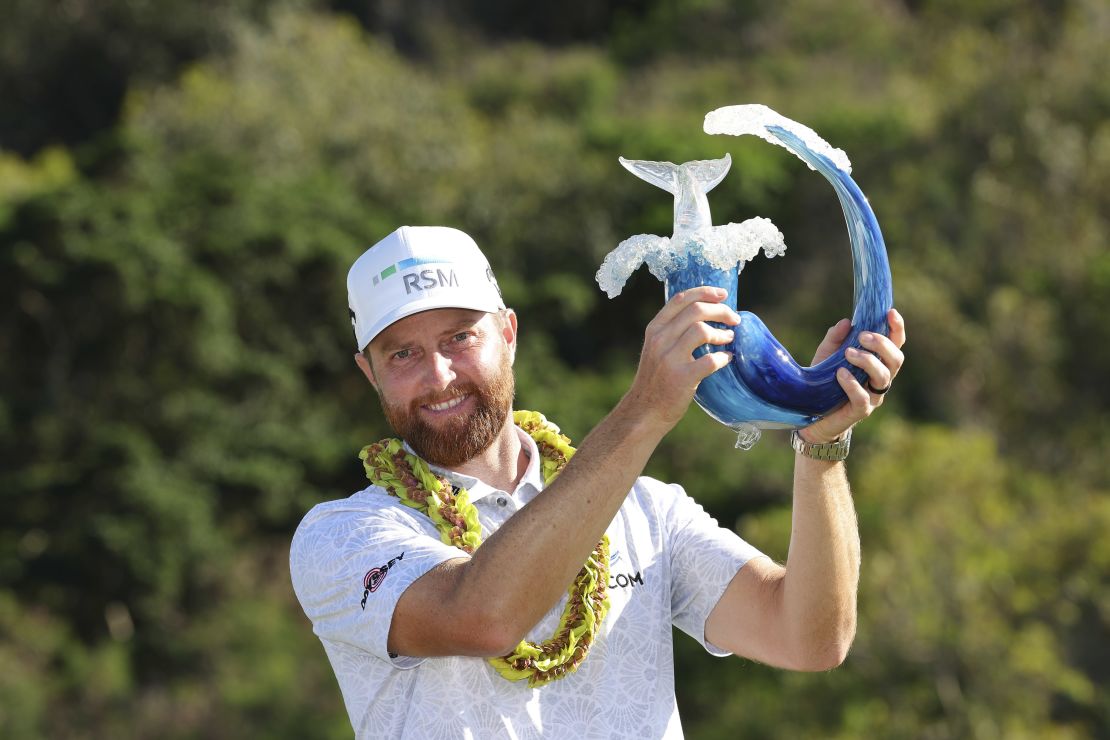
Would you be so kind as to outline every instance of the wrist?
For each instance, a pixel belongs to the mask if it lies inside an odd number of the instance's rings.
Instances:
[[[851,427],[834,434],[816,429],[816,424],[795,431],[804,442],[811,445],[816,445],[833,443],[838,442],[843,440],[851,435]]]
[[[627,395],[617,404],[606,418],[605,422],[619,429],[623,436],[658,444],[678,422],[669,420],[657,413],[652,407],[641,403]]]
[[[805,430],[791,432],[791,445],[798,455],[807,458],[831,462],[837,462],[846,459],[850,450],[851,434],[850,428],[834,439],[823,442],[811,442],[801,433]]]
[[[610,416],[631,428],[637,433],[662,438],[673,429],[682,418],[687,408],[683,408],[676,413],[662,404],[651,394],[643,392],[634,385],[613,408]]]

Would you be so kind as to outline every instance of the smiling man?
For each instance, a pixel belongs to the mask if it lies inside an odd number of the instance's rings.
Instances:
[[[730,362],[725,350],[692,357],[699,344],[728,345],[734,333],[708,323],[736,326],[741,318],[723,303],[723,291],[703,286],[675,296],[648,326],[638,370],[628,393],[575,449],[540,414],[512,411],[518,319],[504,304],[485,256],[466,234],[445,227],[402,227],[363,254],[350,270],[347,290],[358,350],[356,362],[376,391],[389,424],[401,439],[369,446],[362,454],[373,485],[345,499],[317,505],[304,518],[293,540],[290,559],[294,589],[334,668],[358,738],[681,737],[674,691],[672,626],[678,626],[716,656],[734,654],[793,670],[826,670],[843,662],[855,633],[859,541],[844,465],[852,426],[877,409],[903,361],[904,326],[898,312],[890,311],[891,338],[863,334],[864,351],[848,355],[869,377],[863,386],[845,371],[839,378],[849,402],[794,437],[793,527],[787,563],[780,566],[715,521],[682,489],[640,475],[653,450],[687,410],[699,381]],[[851,328],[845,319],[829,330],[814,360],[830,355]]]

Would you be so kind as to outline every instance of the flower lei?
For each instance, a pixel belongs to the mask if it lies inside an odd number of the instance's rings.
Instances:
[[[530,688],[543,685],[575,671],[585,658],[611,603],[606,593],[609,571],[609,543],[607,535],[601,539],[568,589],[568,599],[557,628],[551,638],[539,644],[524,640],[508,655],[489,659],[489,663],[507,680],[518,681],[527,678]],[[477,510],[465,489],[455,489],[444,479],[434,475],[425,461],[406,452],[400,440],[393,438],[368,445],[359,454],[371,482],[383,488],[406,505],[426,513],[439,530],[442,541],[472,554],[482,542]],[[541,457],[541,468],[545,483],[549,485],[576,452],[568,437],[561,434],[559,428],[538,412],[515,411],[513,420],[536,441]]]

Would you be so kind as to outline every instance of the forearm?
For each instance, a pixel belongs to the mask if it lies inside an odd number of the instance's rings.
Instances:
[[[844,464],[815,460],[797,454],[795,464],[791,536],[785,576],[782,584],[783,616],[790,635],[790,642],[800,654],[820,665],[835,666],[842,661],[855,634],[857,590],[859,578],[860,550],[857,522]]]
[[[666,430],[645,420],[644,416],[622,402],[588,435],[558,478],[481,545],[470,561],[460,569],[457,594],[506,620],[501,629],[519,640],[563,595],[602,536]]]
[[[831,669],[843,661],[855,633],[860,550],[857,522],[843,462],[818,461],[798,454],[795,458],[791,540],[785,569],[765,559],[755,559],[738,572],[706,622],[707,639],[738,654],[779,666],[803,670]],[[838,370],[837,379],[848,401],[798,433],[811,445],[834,441],[881,405],[885,393],[904,360],[900,347],[905,343],[905,327],[901,315],[892,309],[887,316],[891,331],[890,338],[868,332],[860,333],[860,341],[869,352],[846,352],[847,362],[867,372],[867,389],[845,368]],[[852,323],[845,318],[829,329],[811,364],[816,365],[831,356],[848,336]]]

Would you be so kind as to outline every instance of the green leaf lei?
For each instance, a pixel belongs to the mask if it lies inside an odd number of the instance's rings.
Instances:
[[[568,599],[558,627],[552,637],[539,644],[524,640],[510,654],[488,660],[501,676],[514,682],[527,678],[530,687],[543,685],[575,671],[585,658],[610,606],[607,590],[609,570],[609,542],[607,535],[601,539],[568,589]],[[436,525],[443,542],[472,554],[481,544],[481,529],[476,510],[464,488],[454,491],[446,480],[433,474],[425,461],[406,452],[400,439],[392,438],[368,445],[360,453],[368,478],[407,505],[426,513]],[[538,412],[515,411],[513,420],[536,441],[541,457],[541,469],[546,484],[550,484],[575,453],[568,437],[561,434],[559,428]]]

